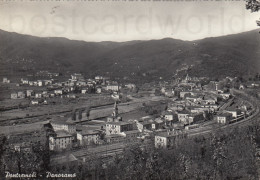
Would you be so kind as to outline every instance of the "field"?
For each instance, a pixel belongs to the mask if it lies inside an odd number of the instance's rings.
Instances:
[[[109,96],[95,95],[89,96],[91,95],[86,95],[84,98],[72,99],[56,97],[57,98],[51,98],[47,99],[48,103],[48,105],[34,105],[36,106],[30,105],[31,106],[23,109],[15,109],[7,111],[2,111],[1,114],[0,121],[12,120],[15,119],[41,116],[45,115],[60,114],[70,112],[74,109],[93,106],[108,104],[113,102],[113,101]]]
[[[79,103],[75,102],[74,104],[70,103],[66,104],[67,105],[61,104],[57,104],[54,106],[49,106],[35,107],[31,109],[29,108],[25,110],[16,110],[4,112],[3,113],[7,117],[15,117],[19,115],[21,117],[26,116],[26,113],[34,113],[38,115],[38,117],[34,117],[30,118],[26,117],[20,119],[8,120],[3,120],[4,116],[1,116],[2,120],[2,124],[0,127],[0,132],[6,134],[23,132],[34,131],[42,127],[42,124],[46,123],[51,119],[55,119],[59,115],[66,116],[66,114],[70,114],[70,111],[72,108],[78,108],[84,106],[95,105],[105,103],[109,103],[105,97],[101,98],[100,96],[91,96],[87,101],[79,100]],[[132,98],[130,102],[124,103],[118,105],[120,117],[122,114],[123,120],[139,118],[146,115],[144,112],[140,111],[140,107],[142,107],[144,102],[148,103],[152,101],[160,101],[164,100],[164,97],[154,97]],[[89,117],[92,121],[83,118],[79,123],[92,129],[100,129],[101,126],[103,126],[107,116],[111,115],[113,111],[113,105],[105,105],[107,106],[102,106],[94,108],[90,112],[90,117]],[[56,113],[60,111],[65,111],[66,107],[69,112]],[[50,111],[55,114],[45,114]],[[64,117],[64,121],[70,118]]]

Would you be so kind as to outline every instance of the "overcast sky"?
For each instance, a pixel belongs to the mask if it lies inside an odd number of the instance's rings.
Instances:
[[[92,2],[85,1],[75,2],[63,1],[65,2],[30,2],[25,0],[22,2],[0,2],[0,29],[8,31],[45,37],[65,37],[70,39],[90,41],[121,41],[138,40],[159,39],[169,37],[177,39],[188,40],[202,39],[206,37],[217,36],[242,32],[252,30],[257,28],[256,21],[260,17],[260,13],[253,13],[245,9],[245,1],[239,1],[189,1],[173,1],[165,2],[148,1],[144,2],[138,1],[123,0],[117,1],[100,0]]]

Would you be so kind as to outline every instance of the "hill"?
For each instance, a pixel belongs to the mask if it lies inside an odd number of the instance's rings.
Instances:
[[[100,74],[115,77],[124,77],[130,79],[143,79],[149,81],[160,78],[170,78],[175,74],[179,75],[187,73],[196,76],[207,76],[217,78],[227,76],[243,76],[256,73],[260,71],[260,37],[257,30],[231,35],[204,39],[193,41],[185,41],[168,38],[158,40],[140,41],[118,42],[90,42],[70,40],[65,38],[48,37],[44,38],[37,37],[8,32],[0,30],[0,62],[1,68],[0,70],[1,76],[25,74],[32,73],[41,70],[46,70],[65,73],[66,72],[81,72],[89,76]]]

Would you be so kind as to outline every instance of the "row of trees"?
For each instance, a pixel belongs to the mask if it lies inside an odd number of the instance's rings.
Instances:
[[[167,104],[160,104],[162,103],[156,104],[149,104],[143,103],[143,106],[141,110],[145,112],[146,114],[151,115],[155,117],[159,117],[163,111],[167,110],[168,107]]]
[[[84,111],[86,114],[87,119],[89,119],[90,113],[90,108],[88,107],[89,108],[74,109],[71,115],[72,120],[75,120],[73,121],[78,120],[82,120],[82,115]]]

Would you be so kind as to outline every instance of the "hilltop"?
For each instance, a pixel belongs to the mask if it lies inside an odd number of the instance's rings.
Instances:
[[[257,30],[226,36],[207,38],[194,41],[185,41],[169,38],[158,40],[119,42],[90,42],[71,40],[65,38],[51,37],[37,37],[28,35],[24,35],[0,30],[0,52],[1,76],[31,73],[41,70],[46,70],[58,72],[81,72],[89,76],[100,74],[115,77],[125,77],[131,79],[143,79],[150,81],[159,77],[170,78],[178,71],[178,75],[188,73],[195,76],[207,76],[215,78],[219,78],[227,76],[246,76],[260,71],[260,36]]]

